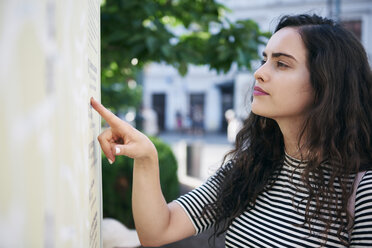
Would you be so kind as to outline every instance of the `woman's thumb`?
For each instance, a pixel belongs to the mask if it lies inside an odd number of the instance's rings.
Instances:
[[[124,152],[124,145],[115,144],[113,147],[113,153],[116,155],[126,155]]]

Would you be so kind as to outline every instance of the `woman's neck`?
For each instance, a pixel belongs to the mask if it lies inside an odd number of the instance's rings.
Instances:
[[[298,122],[292,121],[288,123],[282,122],[277,122],[281,130],[283,136],[285,148],[285,152],[292,157],[299,159],[306,159],[308,156],[308,150],[305,146],[306,134],[307,133],[301,134],[302,130],[302,123],[304,122]]]
[[[285,144],[285,152],[290,156],[301,160],[302,159],[306,159],[308,156],[308,151],[307,149],[303,147],[299,147],[298,143],[292,144],[290,146],[288,142],[284,142]]]

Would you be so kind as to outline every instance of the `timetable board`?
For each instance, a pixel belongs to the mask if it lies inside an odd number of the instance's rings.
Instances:
[[[101,191],[101,152],[97,139],[100,132],[100,117],[92,111],[90,104],[90,96],[100,100],[100,0],[0,0],[0,149],[0,247],[101,247],[102,196]]]

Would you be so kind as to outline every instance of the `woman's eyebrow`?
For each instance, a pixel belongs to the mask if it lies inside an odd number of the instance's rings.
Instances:
[[[297,63],[297,60],[292,55],[280,52],[275,52],[277,53],[272,53],[272,57],[276,58],[279,57],[284,56],[292,59],[296,61]],[[264,52],[261,54],[265,57],[267,57],[267,54]]]

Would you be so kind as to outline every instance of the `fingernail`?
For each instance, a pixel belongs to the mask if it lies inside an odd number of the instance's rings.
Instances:
[[[118,155],[120,152],[120,148],[118,147],[116,147],[116,154]]]
[[[110,164],[113,164],[113,161],[109,159],[108,160]]]

